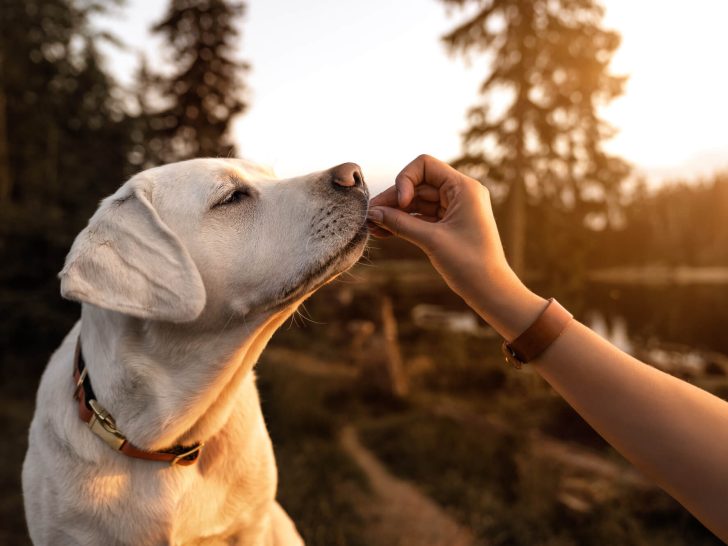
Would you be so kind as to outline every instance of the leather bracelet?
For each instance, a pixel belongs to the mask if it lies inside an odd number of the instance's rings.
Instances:
[[[554,298],[550,298],[546,307],[538,317],[527,329],[511,342],[504,341],[501,348],[507,364],[519,369],[525,364],[533,360],[542,354],[563,332],[573,316],[557,302]]]

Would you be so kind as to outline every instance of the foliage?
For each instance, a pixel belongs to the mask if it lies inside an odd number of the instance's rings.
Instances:
[[[505,241],[506,250],[515,269],[523,272],[526,239],[538,242],[540,259],[547,253],[558,255],[560,260],[575,260],[569,253],[575,246],[568,236],[554,241],[553,233],[577,235],[584,232],[589,224],[605,223],[628,167],[623,161],[606,153],[601,142],[612,134],[612,130],[598,115],[597,108],[622,93],[624,79],[608,73],[608,64],[619,43],[619,34],[599,27],[603,9],[593,0],[442,0],[449,6],[474,8],[466,19],[444,37],[445,45],[454,53],[486,53],[491,63],[490,71],[480,87],[482,102],[467,113],[469,126],[463,135],[463,152],[453,165],[490,184],[497,198],[508,194]],[[530,203],[540,214],[526,229],[526,208]]]
[[[165,18],[155,29],[168,39],[181,71],[165,79],[142,66],[139,73],[138,112],[129,114],[129,98],[108,73],[97,45],[103,40],[120,43],[116,37],[97,31],[91,23],[91,17],[123,4],[123,0],[8,0],[0,13],[0,263],[0,283],[9,290],[0,291],[0,300],[6,319],[0,327],[0,349],[10,348],[33,333],[50,332],[36,348],[42,355],[51,350],[73,319],[69,305],[60,300],[55,275],[61,269],[65,253],[102,198],[112,192],[140,166],[160,161],[169,161],[195,154],[226,155],[232,151],[225,132],[232,116],[244,110],[239,73],[246,65],[232,59],[231,45],[237,34],[235,18],[243,13],[243,3],[218,0],[173,1]],[[166,100],[161,111],[148,96],[156,90]]]
[[[104,67],[96,46],[97,40],[110,38],[98,34],[88,22],[91,14],[100,12],[117,2],[57,0],[12,1],[3,4],[0,20],[0,223],[0,284],[8,289],[0,292],[0,301],[5,319],[0,328],[0,350],[6,352],[16,344],[30,341],[33,349],[46,356],[73,320],[68,305],[60,301],[55,275],[72,240],[94,210],[100,197],[113,191],[129,173],[126,157],[129,147],[129,121],[115,92],[116,86]]]
[[[523,434],[474,431],[448,419],[420,413],[412,413],[372,422],[362,430],[362,439],[395,473],[419,485],[433,498],[473,531],[477,538],[485,543],[499,545],[530,545],[534,544],[585,545],[619,544],[640,546],[650,544],[676,545],[680,544],[711,545],[721,543],[688,515],[663,492],[652,491],[644,493],[624,492],[584,514],[567,510],[558,500],[558,492],[564,476],[563,467],[539,456],[528,448]]]
[[[152,30],[165,38],[170,58],[174,59],[174,69],[171,74],[150,74],[144,64],[140,73],[139,101],[147,108],[142,113],[137,138],[141,153],[136,159],[146,166],[196,157],[234,155],[234,148],[228,134],[229,125],[233,117],[243,112],[247,105],[243,97],[244,87],[242,76],[248,69],[248,64],[234,58],[234,44],[240,34],[235,22],[244,14],[244,3],[226,0],[171,0],[168,10],[163,19]],[[161,105],[151,103],[156,95]]]
[[[25,2],[13,1],[3,7],[3,15],[0,19],[0,53],[2,77],[0,91],[4,96],[7,141],[0,145],[7,148],[8,172],[12,184],[3,201],[17,203],[37,202],[50,205],[73,206],[86,194],[77,195],[76,190],[119,183],[100,180],[99,172],[113,175],[118,171],[121,177],[125,167],[124,115],[120,103],[112,93],[115,84],[103,67],[94,42],[98,38],[89,24],[89,14],[103,10],[104,4],[100,2],[89,3],[65,0],[35,1]],[[61,200],[72,200],[73,204]]]
[[[599,252],[594,254],[591,264],[596,267],[629,265],[704,266],[728,266],[728,224],[724,221],[728,214],[728,173],[719,173],[709,179],[695,183],[674,181],[651,191],[643,181],[624,205],[623,220],[620,224],[595,235]]]
[[[352,386],[333,378],[314,377],[301,372],[293,366],[268,361],[264,355],[259,367],[259,388],[266,421],[274,446],[279,473],[278,500],[295,522],[307,545],[363,546],[361,521],[354,504],[357,497],[368,495],[365,480],[355,465],[340,448],[338,442],[338,430],[346,414],[335,410],[331,403],[336,403],[336,409],[341,410],[340,400],[347,404]]]

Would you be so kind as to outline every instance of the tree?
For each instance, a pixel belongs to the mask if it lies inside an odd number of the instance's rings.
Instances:
[[[446,5],[474,9],[467,18],[443,38],[449,51],[456,54],[486,53],[491,61],[490,71],[480,87],[482,101],[468,112],[469,126],[463,135],[463,154],[453,162],[455,166],[484,181],[487,177],[496,197],[506,197],[504,246],[512,266],[519,273],[524,272],[527,234],[548,234],[548,223],[568,223],[576,232],[608,220],[608,211],[628,170],[627,163],[603,151],[602,142],[613,134],[613,129],[598,116],[597,108],[622,93],[625,79],[609,74],[608,64],[619,43],[619,34],[600,28],[603,11],[595,0],[442,0]],[[538,230],[527,230],[526,215],[530,207],[541,214]],[[567,241],[555,252],[559,255],[572,245]],[[550,241],[540,236],[539,241],[546,244]]]
[[[249,69],[247,63],[234,59],[234,43],[239,33],[234,22],[244,14],[244,3],[225,0],[172,0],[165,16],[152,30],[165,38],[177,69],[169,76],[156,75],[153,87],[165,105],[150,117],[150,147],[156,150],[156,162],[166,162],[201,156],[226,156],[232,154],[234,148],[227,135],[230,122],[234,116],[244,111],[247,105],[243,98],[244,87],[241,75]]]
[[[600,233],[600,253],[594,256],[591,265],[595,268],[630,266],[701,267],[725,267],[728,263],[728,224],[724,221],[728,214],[728,172],[716,174],[706,180],[689,182],[677,180],[664,182],[659,188],[649,189],[644,182],[638,185],[623,209],[624,220],[620,226]]]
[[[5,140],[0,146],[3,150],[1,169],[3,173],[2,202],[24,201],[36,188],[36,183],[47,176],[47,140],[48,128],[56,125],[56,112],[60,110],[61,96],[72,70],[68,53],[72,37],[80,25],[80,15],[68,1],[9,0],[0,11],[0,93],[3,97],[0,136]]]
[[[58,186],[61,182],[61,169],[66,158],[73,158],[82,153],[81,149],[65,145],[67,133],[75,131],[69,113],[85,96],[86,87],[77,78],[85,69],[88,59],[89,43],[100,38],[111,39],[107,34],[99,35],[88,23],[92,14],[106,11],[109,6],[121,4],[121,0],[5,0],[0,14],[0,117],[0,203],[48,200],[58,193]],[[96,74],[108,78],[100,66]],[[94,141],[100,141],[99,136],[95,134]],[[94,126],[101,130],[103,123]],[[114,86],[109,80],[109,88]]]
[[[0,183],[0,297],[5,319],[0,326],[0,353],[11,353],[13,344],[23,352],[49,350],[74,318],[74,313],[59,299],[56,275],[73,238],[87,221],[100,199],[122,183],[129,171],[126,161],[129,146],[128,123],[115,83],[106,71],[96,46],[100,39],[110,39],[90,25],[91,16],[119,4],[120,0],[5,0],[0,9]],[[45,359],[31,359],[41,364]]]
[[[93,39],[86,36],[78,54],[79,62],[73,78],[74,85],[67,99],[61,133],[63,139],[64,157],[59,160],[58,175],[62,181],[63,190],[55,200],[67,210],[79,209],[91,213],[97,207],[99,199],[113,192],[133,172],[127,161],[131,145],[131,120],[122,105],[122,92],[104,68],[103,59],[96,47]],[[67,148],[73,148],[77,152],[68,154]],[[89,218],[84,214],[83,223]]]
[[[134,99],[136,103],[136,111],[133,117],[131,134],[132,146],[128,159],[130,164],[134,165],[138,170],[142,170],[153,167],[162,163],[163,140],[158,136],[154,137],[153,125],[157,124],[161,126],[161,121],[158,120],[152,104],[157,97],[152,96],[159,81],[150,68],[147,57],[142,54],[139,60],[139,66],[134,81]]]
[[[2,81],[0,78],[0,203],[5,202],[10,200],[12,189],[12,179],[10,175],[6,117],[7,101],[5,92],[2,86]],[[0,64],[3,62],[0,59]]]

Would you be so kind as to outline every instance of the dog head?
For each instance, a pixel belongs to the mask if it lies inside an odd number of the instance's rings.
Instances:
[[[232,318],[274,311],[299,300],[355,263],[362,253],[367,237],[365,222],[368,193],[358,166],[350,163],[297,178],[277,181],[270,171],[240,159],[196,159],[146,170],[125,183],[116,193],[103,200],[86,228],[77,236],[60,274],[63,297],[145,319],[182,323],[196,320],[204,312],[205,316]]]

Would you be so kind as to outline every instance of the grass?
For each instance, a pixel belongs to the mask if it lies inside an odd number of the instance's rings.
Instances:
[[[558,492],[565,472],[562,467],[531,452],[522,436],[470,429],[450,420],[414,411],[408,414],[370,422],[361,429],[361,436],[366,445],[380,457],[395,474],[417,484],[483,541],[496,545],[600,545],[608,544],[631,545],[717,545],[722,543],[706,530],[667,495],[658,491],[640,493],[621,489],[616,496],[584,514],[568,510],[558,500]]]
[[[349,413],[355,413],[354,402],[349,397],[351,385],[340,378],[312,376],[283,363],[266,362],[265,355],[258,367],[258,381],[266,422],[272,438],[279,471],[278,500],[292,518],[308,546],[362,546],[362,522],[356,509],[357,500],[368,496],[367,482],[355,465],[339,448],[338,431],[347,415],[345,406],[349,406]]]

